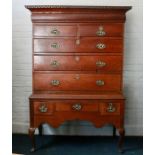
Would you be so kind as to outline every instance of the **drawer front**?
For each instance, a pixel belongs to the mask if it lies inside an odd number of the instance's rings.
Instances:
[[[99,110],[101,115],[120,115],[120,110],[121,112],[120,107],[121,109],[121,103],[119,102],[107,102],[103,103],[100,103],[99,106]]]
[[[119,91],[121,88],[121,75],[119,74],[60,74],[56,73],[58,74],[51,73],[53,74],[47,73],[39,73],[35,72],[34,75],[34,90],[37,91],[45,91],[56,90],[60,91],[71,90],[95,90],[114,91]]]
[[[62,71],[84,71],[97,71],[95,70],[114,72],[121,71],[122,69],[122,56],[82,56],[78,55],[80,56],[34,56],[34,69],[39,71],[49,71],[47,70],[55,71],[53,70]]]
[[[83,100],[74,100],[76,101],[70,100],[72,101],[68,100],[70,101],[64,101],[61,103],[56,104],[56,111],[59,112],[67,112],[71,111],[76,112],[98,112],[99,110],[99,106],[97,102],[94,102],[86,100],[87,101]]]
[[[39,115],[52,115],[54,112],[54,105],[49,103],[50,102],[44,101],[36,101],[33,103],[34,109],[34,114]]]
[[[102,115],[120,115],[121,111],[121,105],[123,106],[121,102],[113,101],[91,100],[51,100],[47,101],[36,101],[33,103],[34,109],[34,114],[37,115],[52,115],[56,112],[99,112],[101,116]]]
[[[34,39],[34,52],[94,52],[101,52],[99,53],[106,52],[122,52],[123,50],[123,40],[118,38],[98,38],[92,37],[94,38],[89,37],[85,37],[78,40],[75,38],[72,39],[68,38],[62,38],[44,39]]]
[[[34,38],[35,36],[42,37],[57,37],[66,36],[70,37],[75,36],[94,36],[99,37],[114,36],[121,37],[123,36],[124,26],[122,23],[115,23],[117,24],[109,23],[105,23],[103,24],[82,25],[50,25],[52,24],[46,25],[34,25]]]
[[[108,24],[92,25],[81,25],[78,27],[79,35],[82,36],[93,36],[104,37],[111,36],[122,37],[123,35],[124,28],[123,24],[116,24],[110,23],[112,24]]]
[[[66,36],[76,36],[77,34],[77,27],[75,26],[68,26],[70,25],[66,26],[50,25],[35,25],[34,28],[34,36],[38,36],[49,37]]]

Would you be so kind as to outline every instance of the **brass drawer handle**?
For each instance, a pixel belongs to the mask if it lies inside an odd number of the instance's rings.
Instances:
[[[56,29],[53,29],[51,32],[51,34],[55,35],[59,35],[60,33],[61,32]]]
[[[73,105],[72,104],[72,109],[77,111],[81,110],[82,107],[81,104],[77,103]]]
[[[105,44],[101,43],[100,43],[96,45],[96,48],[101,49],[102,49],[106,48]]]
[[[51,46],[52,48],[56,48],[56,49],[60,48],[60,45],[57,43],[52,43]]]
[[[51,63],[52,67],[58,67],[59,66],[59,62],[57,60],[53,60]]]
[[[116,109],[113,105],[113,103],[109,103],[107,110],[107,112],[111,112],[111,113],[116,111]]]
[[[97,80],[96,83],[96,85],[101,86],[105,85],[104,84],[104,81],[102,80]]]
[[[51,83],[53,86],[58,86],[60,83],[60,81],[58,80],[52,80]]]
[[[106,66],[106,63],[102,61],[97,61],[96,64],[97,67],[102,67]]]
[[[40,112],[42,113],[46,113],[48,109],[45,105],[46,104],[42,104],[39,108]]]
[[[107,33],[103,30],[103,26],[100,26],[98,31],[96,33],[97,36],[103,36]]]

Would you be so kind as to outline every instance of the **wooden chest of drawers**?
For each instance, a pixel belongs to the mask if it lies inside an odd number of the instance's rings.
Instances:
[[[131,7],[108,6],[100,7],[83,7],[79,6],[75,7],[71,6],[26,6],[26,8],[30,10],[32,14],[31,16],[33,25],[33,93],[30,97],[30,124],[29,133],[33,143],[32,152],[35,148],[34,132],[38,127],[41,135],[43,123],[48,123],[53,127],[59,127],[59,125],[65,121],[73,120],[77,119],[90,121],[97,127],[101,127],[106,124],[111,124],[118,129],[120,136],[119,145],[119,149],[121,149],[124,135],[124,98],[122,90],[123,54],[123,38],[124,32],[125,14]]]

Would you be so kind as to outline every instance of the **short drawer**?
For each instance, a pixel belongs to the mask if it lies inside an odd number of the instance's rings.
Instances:
[[[119,102],[114,102],[108,101],[110,102],[104,102],[99,104],[99,110],[101,115],[120,115],[121,103]]]
[[[68,36],[73,37],[71,36],[76,36],[77,34],[77,27],[75,26],[66,25],[68,26],[51,25],[35,25],[34,28],[34,34],[33,32],[34,37],[37,36],[35,37],[39,36],[42,37],[40,36],[45,37],[55,37]]]
[[[51,102],[43,101],[36,101],[33,103],[34,109],[34,114],[39,115],[52,115],[54,112],[54,104],[49,103]]]
[[[58,103],[54,106],[56,106],[56,109],[54,109],[58,112],[72,112],[70,111],[77,112],[98,112],[99,110],[99,106],[97,102],[94,102],[86,100],[70,100],[66,101],[62,101],[64,102],[60,101],[63,103]]]
[[[91,37],[84,37],[80,39],[72,38],[73,39],[67,38],[62,38],[44,39],[34,39],[34,52],[94,52],[92,53],[99,52],[99,53],[106,52],[122,52],[123,50],[123,40],[120,38],[114,38],[110,37],[105,38]]]
[[[94,25],[95,24],[87,25],[81,25],[78,27],[79,35],[82,36],[92,36],[105,37],[109,36],[107,37],[121,37],[123,36],[124,26],[122,23],[103,23],[105,24],[102,24],[98,25],[100,24]]]
[[[121,74],[67,74],[51,73],[53,74],[47,73],[41,73],[35,72],[34,75],[34,79],[33,84],[35,92],[36,91],[51,91],[55,90],[59,91],[76,90],[80,90],[80,91],[84,90],[95,91],[93,90],[106,91],[120,91],[121,87]]]
[[[35,55],[34,58],[34,70],[39,71],[49,71],[47,70],[56,71],[54,70],[61,71],[96,71],[96,70],[112,72],[118,72],[122,70],[122,56],[101,56],[97,55],[93,56],[69,56],[41,56]]]

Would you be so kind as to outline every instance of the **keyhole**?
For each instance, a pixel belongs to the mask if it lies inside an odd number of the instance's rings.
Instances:
[[[79,45],[80,43],[80,39],[77,39],[76,41],[76,45]]]
[[[75,60],[78,62],[80,59],[80,57],[79,56],[75,56]]]
[[[80,75],[78,74],[76,74],[75,77],[76,80],[79,80],[80,79]]]

